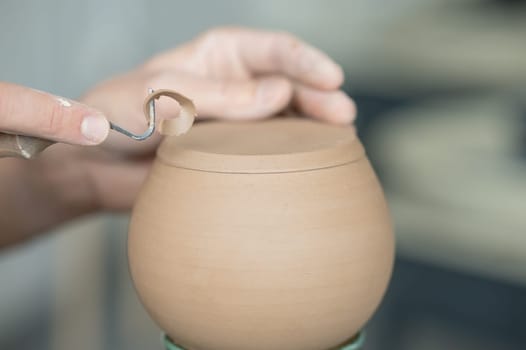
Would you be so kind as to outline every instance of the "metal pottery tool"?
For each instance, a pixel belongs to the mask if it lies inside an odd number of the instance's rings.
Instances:
[[[33,158],[49,146],[55,143],[54,141],[31,136],[9,134],[0,132],[0,158],[7,157],[16,157],[28,159]],[[145,112],[148,122],[148,128],[143,134],[137,135],[111,122],[110,123],[110,129],[114,130],[136,141],[142,141],[147,139],[154,133],[155,129],[156,116],[155,109],[155,99],[160,97],[162,94],[162,90],[156,93],[153,89],[149,88],[148,90],[147,105],[147,112],[145,104]]]

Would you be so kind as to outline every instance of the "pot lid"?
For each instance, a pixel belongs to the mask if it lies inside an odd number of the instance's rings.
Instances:
[[[364,150],[356,135],[354,128],[349,126],[337,126],[297,117],[280,117],[261,121],[237,122],[214,121],[202,122],[192,127],[188,133],[182,136],[170,136],[165,138],[158,150],[157,156],[160,161],[172,166],[203,171],[230,173],[274,173],[312,170],[341,165],[360,159],[364,156]]]

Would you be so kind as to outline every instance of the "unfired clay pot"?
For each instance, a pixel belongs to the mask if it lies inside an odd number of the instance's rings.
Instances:
[[[379,304],[391,274],[394,246],[390,220],[381,187],[352,128],[331,126],[300,118],[276,118],[268,121],[239,123],[209,122],[196,125],[184,136],[166,138],[160,147],[154,165],[134,208],[129,235],[129,257],[131,273],[140,298],[151,316],[175,343],[188,350],[327,350],[345,342],[360,330]]]

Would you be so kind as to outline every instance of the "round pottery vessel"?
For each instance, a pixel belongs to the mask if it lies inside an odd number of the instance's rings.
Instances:
[[[189,350],[328,350],[346,342],[362,328],[377,307],[386,289],[392,270],[394,247],[391,223],[381,187],[352,128],[332,126],[301,118],[276,118],[267,121],[238,123],[207,122],[196,125],[184,136],[166,138],[160,147],[151,172],[136,202],[131,220],[128,245],[130,269],[135,286],[142,302],[151,316],[175,343]]]

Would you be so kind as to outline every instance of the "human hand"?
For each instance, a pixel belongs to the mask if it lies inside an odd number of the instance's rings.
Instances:
[[[146,141],[135,142],[117,133],[108,133],[108,123],[102,113],[111,121],[131,131],[142,132],[147,125],[142,110],[142,103],[149,87],[173,89],[193,99],[198,109],[198,118],[218,118],[236,120],[269,117],[290,106],[314,118],[340,124],[352,123],[356,113],[352,100],[339,89],[344,79],[342,69],[323,53],[287,33],[234,28],[222,28],[209,31],[185,45],[154,57],[135,70],[107,81],[87,92],[81,100],[84,105],[11,84],[0,84],[0,131],[32,135],[73,144],[88,145],[102,142],[103,147],[75,147],[64,144],[55,145],[34,161],[26,162],[15,159],[4,160],[0,172],[0,195],[4,198],[16,198],[16,202],[6,203],[5,207],[0,206],[5,222],[0,221],[9,242],[48,228],[73,217],[97,210],[124,210],[130,208],[148,171],[152,155],[160,139],[158,134]],[[179,111],[175,103],[162,99],[156,103],[157,115],[167,118],[175,117]],[[40,214],[27,221],[22,214],[27,211]],[[84,123],[87,116],[92,116],[88,125]]]
[[[105,140],[109,131],[109,124],[102,112],[77,102],[43,92],[10,83],[0,82],[0,132],[33,136],[56,141],[79,145],[96,145]]]
[[[288,106],[292,106],[304,114],[333,123],[346,124],[354,120],[356,112],[354,104],[350,98],[339,89],[344,79],[342,69],[325,54],[287,33],[235,28],[221,28],[208,31],[185,45],[154,57],[136,70],[102,83],[86,94],[82,101],[101,110],[114,122],[136,132],[142,132],[147,125],[142,110],[142,103],[149,87],[156,89],[168,88],[173,89],[193,99],[198,110],[198,118],[217,118],[235,120],[264,118],[274,115]],[[92,176],[90,183],[101,209],[126,209],[130,207],[148,169],[144,156],[151,156],[161,136],[155,135],[147,141],[134,142],[116,133],[111,133],[104,145],[107,151],[103,156],[104,161],[97,162],[92,149],[87,169]],[[170,118],[179,114],[178,106],[172,101],[161,99],[156,104],[157,115]],[[143,157],[136,161],[138,155]]]
[[[9,200],[0,203],[0,224],[3,228],[0,245],[19,240],[79,215],[98,210],[124,210],[130,208],[147,173],[153,152],[161,138],[157,135],[146,141],[135,142],[117,133],[108,134],[109,126],[104,116],[119,125],[135,132],[142,132],[147,124],[142,111],[142,103],[149,87],[156,89],[168,88],[178,91],[194,100],[198,110],[198,118],[253,119],[269,117],[290,106],[309,116],[330,122],[344,124],[351,123],[356,113],[352,100],[339,89],[343,81],[343,73],[340,67],[323,53],[287,33],[234,28],[222,28],[209,31],[185,45],[154,57],[136,70],[104,82],[87,93],[82,100],[82,104],[11,84],[0,83],[0,131],[36,136],[78,145],[93,145],[105,140],[102,147],[76,147],[65,144],[56,144],[34,161],[26,162],[16,159],[3,159],[0,168],[0,196]],[[157,104],[157,115],[168,118],[175,117],[179,112],[177,104],[160,99]],[[25,212],[34,213],[33,220],[25,220]]]
[[[193,99],[198,109],[198,118],[251,119],[269,117],[290,106],[309,116],[334,123],[351,123],[356,113],[352,100],[339,89],[344,79],[342,69],[322,52],[287,33],[235,28],[221,28],[208,31],[187,44],[154,57],[134,71],[102,83],[86,94],[82,101],[105,112],[111,121],[137,132],[143,131],[146,125],[141,106],[149,86],[155,89],[167,88],[175,90]],[[158,135],[146,142],[134,143],[119,134],[112,134],[105,143],[108,148],[133,154],[150,152],[157,146],[159,139]],[[161,99],[157,104],[157,113],[162,117],[173,118],[178,112],[178,106]]]

